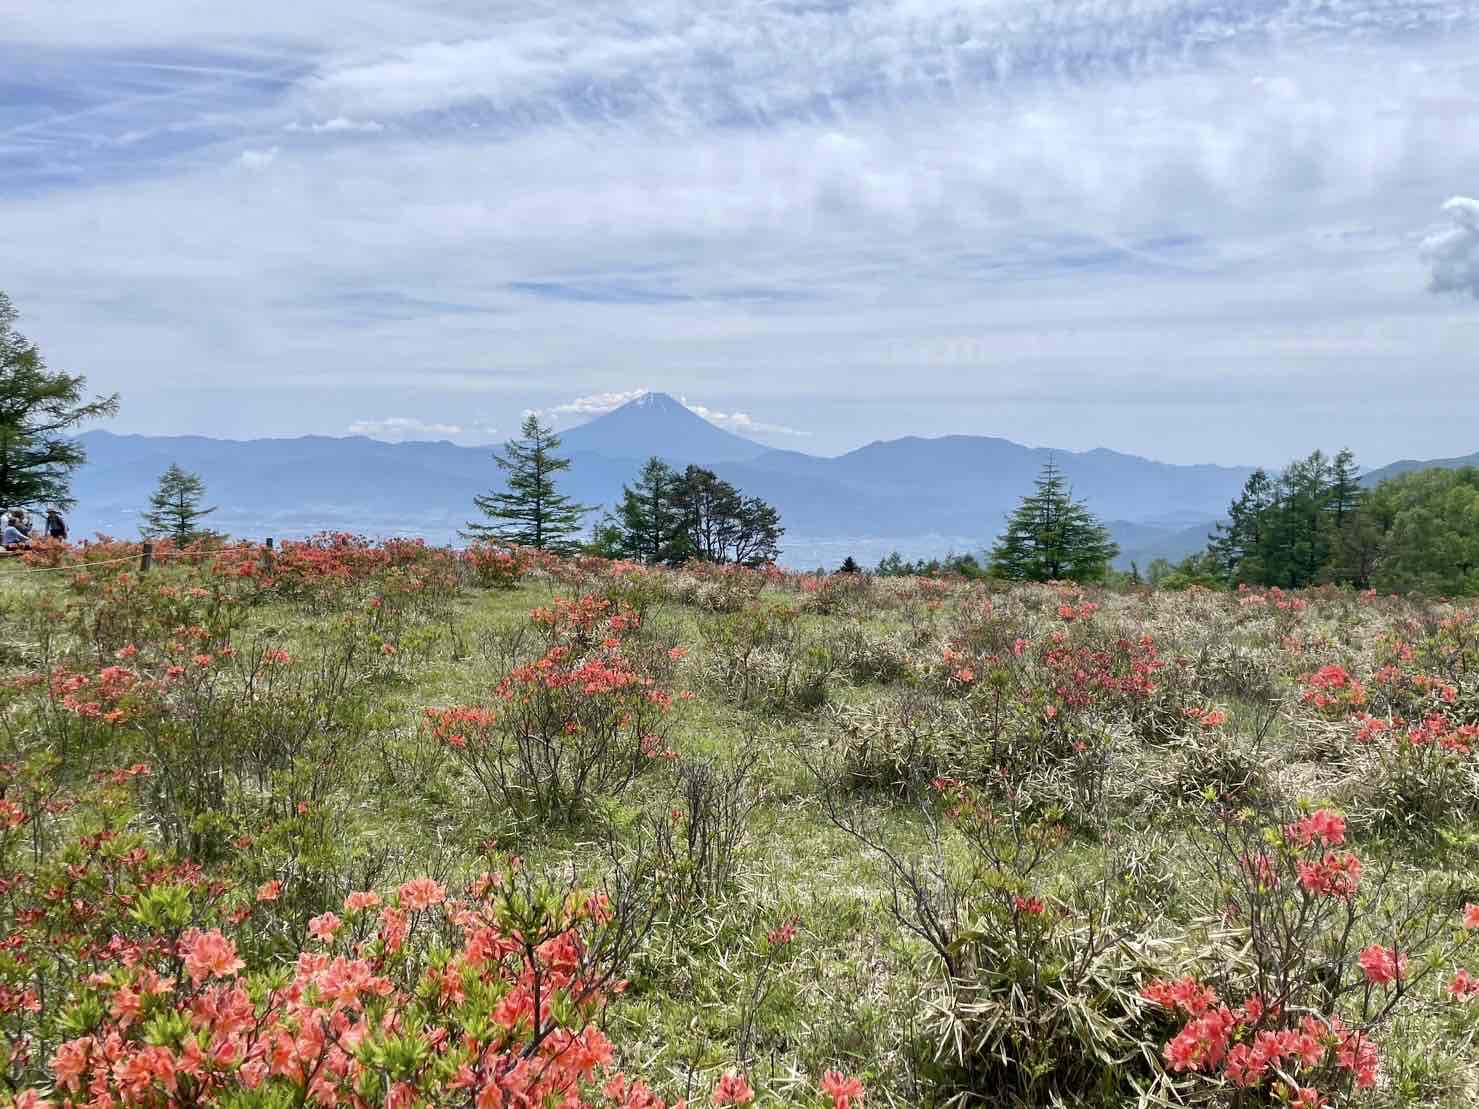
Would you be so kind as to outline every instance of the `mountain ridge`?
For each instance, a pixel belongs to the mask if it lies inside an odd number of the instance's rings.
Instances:
[[[1178,556],[1221,517],[1253,468],[1163,462],[1102,447],[1081,451],[1026,446],[997,436],[909,436],[873,442],[832,457],[762,444],[717,427],[666,394],[647,394],[562,434],[561,452],[572,460],[562,487],[579,502],[611,508],[646,458],[656,454],[679,468],[693,462],[713,468],[739,488],[775,504],[786,527],[785,560],[790,565],[816,566],[849,542],[861,553],[898,547],[917,556],[988,545],[1050,456],[1065,473],[1077,497],[1108,522],[1125,550],[1122,561]],[[472,512],[472,497],[501,482],[490,445],[463,446],[444,439],[389,442],[364,436],[305,436],[233,440],[194,435],[156,436],[93,430],[80,435],[90,461],[76,476],[74,533],[132,534],[160,473],[172,462],[202,474],[216,527],[238,534],[290,537],[325,530],[425,536],[436,542],[452,541]]]

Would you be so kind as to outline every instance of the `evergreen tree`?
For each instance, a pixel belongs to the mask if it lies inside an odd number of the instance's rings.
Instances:
[[[555,456],[561,439],[531,414],[523,422],[520,439],[507,443],[502,453],[494,452],[495,462],[506,474],[507,491],[474,497],[474,505],[493,523],[469,522],[462,533],[465,538],[496,541],[563,553],[578,549],[573,537],[578,534],[582,518],[593,510],[558,492],[554,476],[570,467],[570,460]]]
[[[1230,504],[1227,522],[1217,525],[1209,545],[1209,551],[1229,584],[1238,580],[1239,573],[1252,573],[1252,561],[1261,557],[1265,543],[1264,525],[1267,512],[1273,502],[1274,492],[1273,485],[1266,471],[1259,468],[1250,475],[1237,499]]]
[[[747,497],[712,471],[691,464],[685,471],[674,493],[673,503],[682,527],[681,558],[692,557],[715,563],[735,563],[753,566],[775,561],[779,554],[779,540],[784,531],[775,509],[758,497]]]
[[[1353,451],[1347,447],[1337,453],[1331,465],[1328,501],[1333,529],[1338,534],[1359,508],[1364,498],[1364,493],[1359,480],[1359,467],[1356,463]]]
[[[890,577],[905,576],[911,573],[913,569],[912,563],[903,559],[901,554],[896,549],[880,560],[875,572],[879,576]]]
[[[677,499],[682,479],[668,464],[653,456],[644,466],[634,486],[625,486],[615,522],[621,533],[620,546],[623,556],[652,564],[683,561],[686,538],[683,518]]]
[[[150,498],[150,510],[142,515],[143,524],[142,531],[146,537],[167,537],[182,545],[212,534],[199,526],[199,522],[207,515],[216,511],[216,507],[202,508],[205,488],[199,475],[184,470],[176,464],[172,464],[160,478],[156,491]]]
[[[1006,532],[991,551],[991,568],[994,575],[1012,580],[1045,581],[1049,580],[1100,581],[1105,577],[1112,559],[1120,552],[1107,531],[1081,502],[1073,501],[1065,479],[1051,460],[1035,481],[1036,492],[1025,497],[1008,521]]]
[[[118,395],[83,401],[84,377],[48,371],[38,348],[13,328],[18,314],[5,294],[0,292],[0,505],[15,506],[50,504],[66,507],[74,503],[70,495],[71,474],[85,462],[85,450],[70,433],[84,421],[111,416],[118,412]]]
[[[586,553],[598,557],[613,560],[625,559],[629,557],[625,544],[625,535],[622,527],[616,517],[607,511],[596,525],[592,528],[590,538],[583,548]]]
[[[1280,480],[1282,513],[1278,531],[1281,558],[1277,584],[1289,587],[1301,587],[1316,583],[1330,556],[1332,531],[1329,521],[1331,478],[1329,461],[1322,451],[1316,449],[1307,458],[1297,461],[1286,469]]]
[[[857,574],[862,572],[862,568],[850,554],[844,560],[837,572],[844,574]]]
[[[1251,474],[1238,498],[1230,505],[1227,522],[1218,526],[1207,550],[1226,582],[1297,588],[1323,581],[1360,582],[1369,577],[1369,528],[1358,523],[1364,494],[1353,452],[1344,448],[1332,460],[1318,450],[1288,466],[1274,479],[1261,469]]]

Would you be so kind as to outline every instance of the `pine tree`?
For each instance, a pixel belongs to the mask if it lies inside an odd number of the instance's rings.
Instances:
[[[570,460],[555,456],[561,439],[531,414],[522,422],[521,439],[506,443],[503,453],[493,452],[498,467],[507,473],[507,491],[474,497],[474,504],[492,523],[469,522],[461,534],[466,538],[496,541],[563,553],[574,551],[578,546],[573,537],[579,533],[582,518],[593,509],[557,492],[554,476],[570,467]]]
[[[70,432],[85,421],[114,415],[118,408],[118,395],[83,401],[84,377],[48,371],[38,348],[13,328],[18,314],[5,294],[0,293],[0,504],[11,506],[53,504],[63,507],[71,506],[70,481],[72,473],[85,462],[85,450]]]
[[[1218,527],[1207,549],[1227,581],[1297,589],[1323,581],[1358,583],[1370,577],[1370,534],[1362,523],[1361,507],[1365,498],[1353,452],[1344,448],[1332,460],[1318,450],[1286,467],[1275,481],[1263,470],[1254,471],[1229,509],[1229,520]]]
[[[1334,531],[1338,533],[1359,508],[1364,498],[1364,493],[1359,480],[1360,469],[1355,460],[1354,452],[1348,446],[1337,453],[1330,467],[1330,486],[1328,492],[1328,506]]]
[[[182,545],[207,536],[209,532],[199,527],[199,522],[217,508],[201,508],[205,493],[205,487],[199,475],[184,470],[176,464],[171,464],[159,481],[157,489],[150,499],[150,511],[142,515],[143,524],[142,531],[146,537],[167,537]]]
[[[747,497],[712,471],[691,464],[685,471],[674,494],[674,502],[683,530],[682,556],[723,564],[732,563],[755,566],[774,561],[779,555],[779,540],[784,531],[776,510],[758,497]]]
[[[1251,563],[1262,555],[1266,531],[1267,515],[1273,502],[1273,485],[1266,470],[1258,468],[1249,476],[1239,496],[1229,507],[1227,523],[1217,524],[1209,545],[1209,551],[1229,585],[1239,580],[1250,580],[1246,575],[1257,571]]]
[[[677,503],[682,478],[668,464],[653,456],[644,466],[634,486],[625,486],[615,522],[621,531],[620,547],[624,556],[651,564],[682,561],[685,540],[683,515]]]
[[[1044,581],[1051,580],[1100,581],[1106,576],[1111,561],[1120,552],[1107,531],[1081,502],[1075,502],[1061,472],[1050,459],[1035,482],[1036,492],[1025,497],[1008,521],[1007,530],[991,552],[991,570],[996,576],[1013,580]]]

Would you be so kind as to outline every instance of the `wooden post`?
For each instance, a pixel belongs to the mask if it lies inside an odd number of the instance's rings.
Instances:
[[[152,565],[153,547],[152,542],[145,540],[142,545],[139,572],[148,572]]]
[[[274,539],[271,537],[266,538],[264,548],[262,552],[262,569],[264,573],[271,573],[274,567]]]

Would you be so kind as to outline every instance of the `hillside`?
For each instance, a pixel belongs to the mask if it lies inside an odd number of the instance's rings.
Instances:
[[[1374,486],[1382,481],[1402,474],[1431,468],[1454,469],[1470,466],[1479,467],[1479,452],[1462,457],[1422,461],[1416,460],[1400,460],[1366,473],[1362,477],[1362,484],[1368,487]]]
[[[1279,1106],[1271,1086],[1289,1072],[1331,1109],[1401,1105],[1469,1109],[1479,1058],[1471,1028],[1479,958],[1473,702],[1479,655],[1455,646],[1453,605],[1392,595],[1367,604],[1326,592],[1158,592],[717,569],[650,570],[527,554],[499,559],[420,545],[284,544],[268,559],[260,547],[181,553],[162,543],[150,573],[134,573],[140,548],[46,552],[0,576],[0,676],[10,709],[0,740],[1,989],[10,1044],[6,1107],[37,1109],[75,1080],[119,1109],[195,1105],[467,1108],[524,1103],[594,1109],[858,1107],[964,1105],[1122,1109],[1150,1088],[1176,1092],[1157,1104],[1223,1107],[1234,1076],[1242,1105]],[[1250,1042],[1281,1053],[1277,1076],[1246,1062]],[[1223,1051],[1203,1068],[1178,1065],[1207,1041]],[[1418,743],[1371,707],[1421,723]],[[1364,1091],[1381,1081],[1403,1095],[1373,1103]]]

